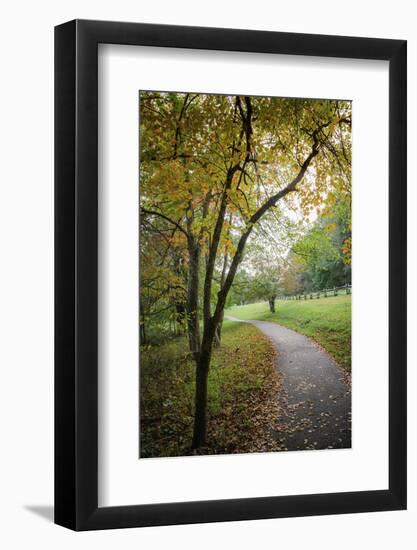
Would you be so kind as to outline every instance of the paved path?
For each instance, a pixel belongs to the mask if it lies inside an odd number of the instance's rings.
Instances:
[[[281,447],[288,450],[337,448],[351,448],[351,395],[349,386],[345,383],[345,373],[326,352],[305,336],[275,323],[259,321],[245,321],[229,316],[224,316],[231,320],[250,323],[254,325],[270,338],[278,353],[277,366],[282,378],[284,392],[283,405],[283,414],[280,422],[282,429],[274,434]]]

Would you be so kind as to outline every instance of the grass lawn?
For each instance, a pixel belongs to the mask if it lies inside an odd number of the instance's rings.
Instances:
[[[340,296],[309,300],[293,301],[276,301],[276,313],[271,313],[266,302],[233,307],[227,310],[226,314],[242,319],[262,320],[275,322],[311,337],[331,354],[339,364],[350,371],[351,366],[351,296]]]
[[[270,428],[279,415],[279,406],[276,397],[281,384],[274,363],[274,350],[269,340],[256,327],[224,320],[221,348],[214,349],[209,375],[208,392],[208,406],[209,418],[207,448],[201,449],[200,454],[234,453],[269,450],[275,443],[269,436]],[[160,345],[142,347],[140,354],[140,423],[141,457],[176,456],[191,454],[191,443],[194,405],[195,364],[187,348],[186,337],[179,337]]]

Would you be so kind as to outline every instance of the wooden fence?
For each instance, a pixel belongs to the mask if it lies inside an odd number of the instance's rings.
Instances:
[[[352,292],[352,287],[349,283],[343,286],[335,287],[307,293],[296,294],[288,296],[283,295],[278,297],[278,300],[301,300],[314,299],[325,298],[331,296],[346,295],[350,295]]]

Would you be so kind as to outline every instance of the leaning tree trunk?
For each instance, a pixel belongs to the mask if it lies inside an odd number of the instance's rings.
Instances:
[[[250,157],[251,146],[250,137],[252,133],[251,122],[251,115],[252,111],[249,98],[245,98],[247,106],[247,111],[245,116],[240,105],[240,101],[237,96],[237,105],[240,109],[246,134],[247,155],[242,169],[239,163],[228,170],[228,174],[214,231],[206,272],[204,287],[204,330],[200,353],[195,354],[197,366],[196,381],[196,400],[193,442],[193,448],[199,448],[205,444],[207,431],[207,385],[213,342],[216,329],[225,306],[227,296],[235,277],[238,266],[240,264],[245,246],[254,226],[268,210],[272,208],[289,193],[296,191],[298,185],[302,180],[312,160],[318,155],[320,145],[319,134],[329,123],[317,127],[312,133],[313,143],[311,151],[302,164],[299,173],[287,185],[261,205],[249,219],[249,222],[244,232],[240,237],[223,286],[219,292],[217,302],[213,316],[210,315],[210,308],[211,286],[217,252],[227,206],[227,198],[234,175],[239,169],[243,170]],[[271,305],[275,311],[275,296]]]
[[[208,375],[210,366],[213,344],[217,328],[224,314],[224,309],[227,296],[236,273],[237,268],[241,260],[245,244],[252,230],[252,225],[241,238],[239,243],[228,273],[218,294],[218,299],[213,316],[211,316],[210,309],[210,299],[211,281],[206,274],[204,294],[204,329],[200,352],[196,358],[197,369],[196,370],[196,390],[194,427],[192,447],[196,449],[205,445],[207,432],[207,397]],[[209,277],[212,277],[212,268],[209,272]]]
[[[221,338],[222,328],[224,317],[224,308],[220,315],[220,319],[217,325],[215,332],[215,336],[214,345],[219,347],[221,343]],[[226,274],[228,263],[228,255],[226,251],[223,258],[223,264],[221,276],[220,281],[220,291],[222,291],[225,282]],[[231,224],[232,220],[232,216],[230,214],[229,223]],[[229,231],[227,235],[228,237],[230,232]]]

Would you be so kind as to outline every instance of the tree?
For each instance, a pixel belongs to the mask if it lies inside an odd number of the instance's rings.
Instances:
[[[141,298],[140,303],[140,341],[142,345],[147,343],[148,337],[147,325],[151,324],[161,333],[166,331],[167,326],[175,332],[184,332],[186,299],[186,274],[184,268],[184,260],[182,252],[181,239],[175,238],[172,229],[165,230],[152,223],[145,218],[141,220],[140,275]]]
[[[332,205],[332,209],[327,208],[322,216],[311,226],[309,231],[297,241],[291,251],[298,257],[299,273],[304,291],[309,292],[344,285],[351,282],[351,271],[350,267],[351,257],[350,246],[351,240],[350,199],[348,203],[346,198],[338,197],[336,203]],[[330,200],[333,204],[333,196]]]
[[[272,212],[280,201],[297,201],[307,214],[334,189],[344,189],[350,187],[350,102],[194,94],[145,92],[141,94],[140,108],[141,130],[141,217],[165,230],[170,228],[174,235],[182,234],[187,275],[186,307],[189,345],[196,364],[196,384],[193,447],[198,448],[205,444],[207,428],[207,383],[213,345],[218,328],[222,321],[226,301],[244,255],[246,245],[263,219]],[[203,329],[200,333],[200,310]]]

